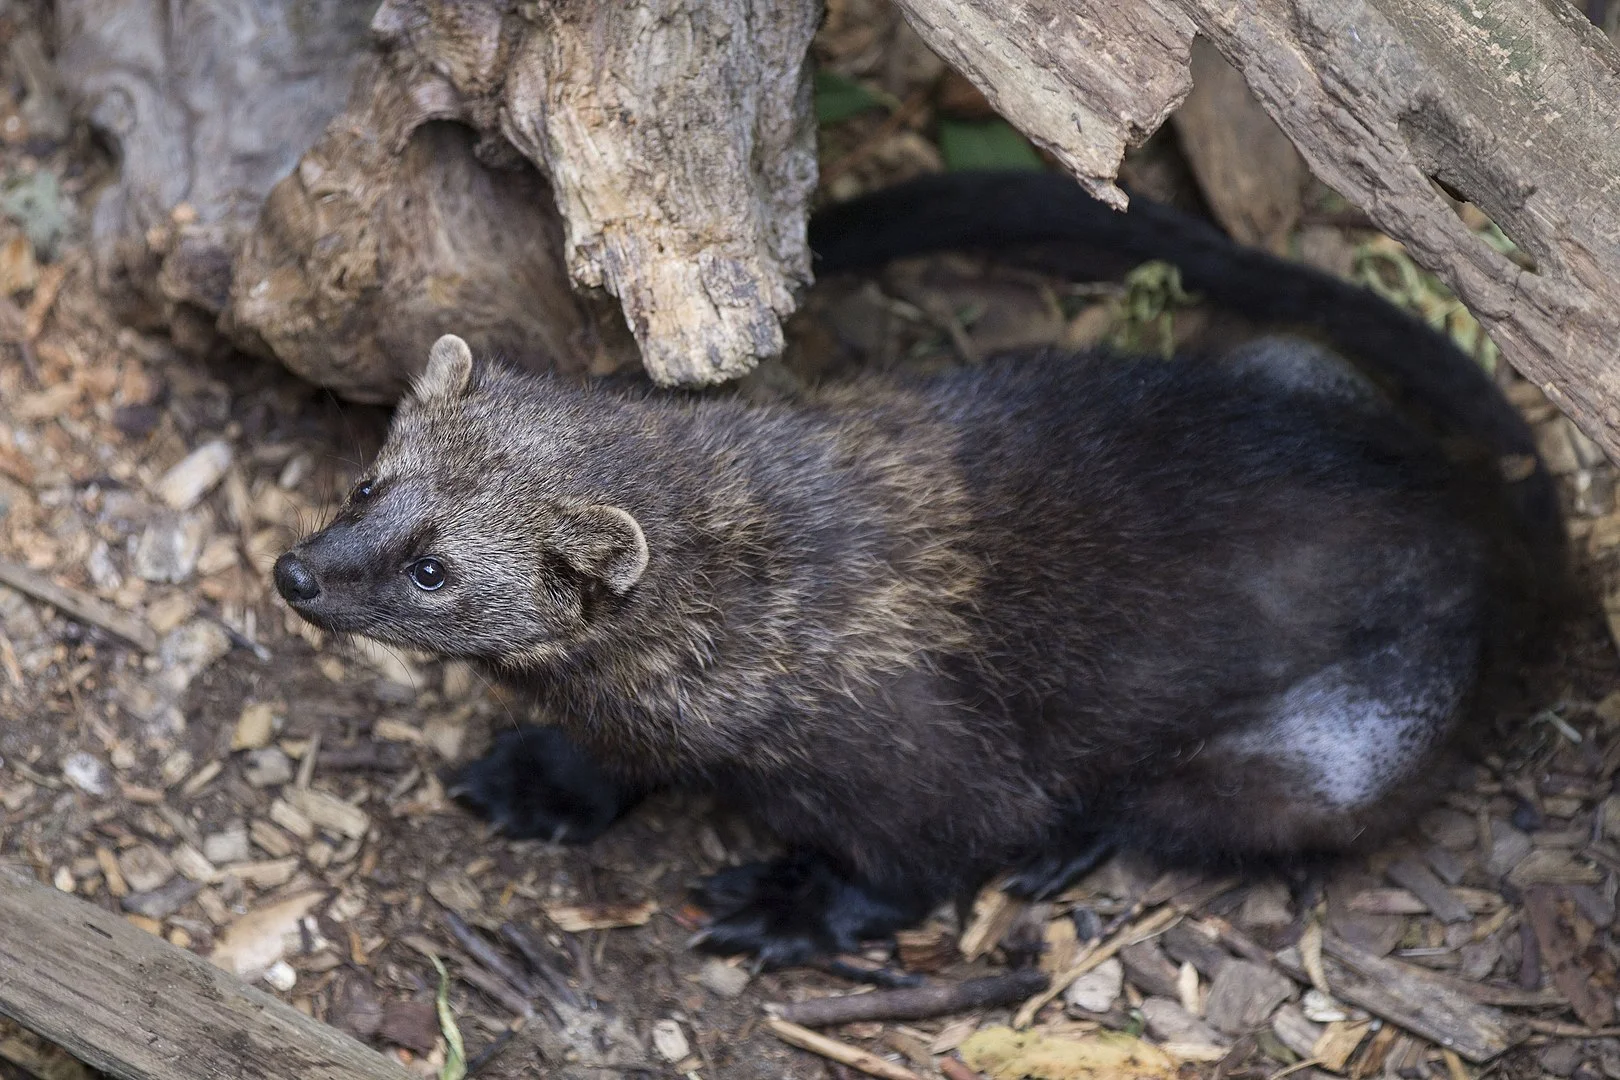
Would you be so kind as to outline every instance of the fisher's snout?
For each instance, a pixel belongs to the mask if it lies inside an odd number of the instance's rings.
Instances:
[[[273,573],[274,584],[281,596],[291,604],[307,603],[317,598],[322,592],[321,582],[315,573],[293,550],[280,555],[274,566]]]

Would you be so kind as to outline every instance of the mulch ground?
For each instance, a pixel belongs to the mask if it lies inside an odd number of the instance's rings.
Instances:
[[[1620,953],[1613,938],[1620,870],[1620,661],[1605,619],[1578,620],[1531,678],[1536,704],[1517,710],[1403,841],[1305,887],[1278,880],[1206,881],[1117,857],[1053,904],[1024,905],[988,890],[965,926],[948,912],[853,963],[894,962],[922,975],[948,1004],[967,981],[1031,965],[1053,977],[1051,992],[919,1018],[872,1016],[832,1024],[793,1010],[858,987],[826,970],[754,973],[684,947],[696,924],[684,891],[697,876],[768,849],[768,839],[692,798],[658,798],[587,849],[496,839],[445,797],[444,774],[518,719],[511,703],[463,666],[322,639],[276,601],[266,571],[283,546],[321,520],[381,439],[387,413],[340,403],[272,365],[235,354],[183,355],[165,339],[119,325],[98,293],[81,237],[85,204],[104,169],[79,137],[44,143],[7,121],[19,108],[0,91],[0,186],[48,186],[67,209],[60,239],[19,210],[0,220],[0,684],[0,859],[257,981],[301,1009],[433,1076],[445,1060],[432,956],[448,964],[452,1007],[478,1076],[651,1074],[742,1078],[853,1075],[829,1053],[894,1076],[1434,1076],[1620,1076]],[[819,287],[791,328],[792,352],[775,377],[823,376],[849,365],[958,364],[1007,345],[1099,341],[1121,317],[1117,291],[1086,289],[947,257]],[[985,106],[877,2],[833,2],[818,48],[824,63],[890,102],[826,127],[822,154],[828,192],[840,196],[942,165],[940,119],[984,120]],[[1503,376],[1564,485],[1577,558],[1594,597],[1610,594],[1620,560],[1614,467],[1528,384]],[[1291,236],[1296,255],[1346,274],[1375,238],[1320,189],[1309,190]],[[1126,173],[1140,189],[1196,209],[1204,204],[1175,137],[1163,135],[1132,157]],[[65,1055],[0,1021],[0,1077],[88,1075]],[[765,1005],[780,1004],[835,1043],[805,1052]],[[1199,316],[1186,312],[1174,333],[1195,335]],[[866,1013],[893,1011],[878,991]]]

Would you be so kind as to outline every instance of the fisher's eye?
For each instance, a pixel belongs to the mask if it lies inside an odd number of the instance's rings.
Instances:
[[[350,502],[362,502],[371,498],[375,491],[376,480],[368,478],[360,481],[352,490],[350,496]]]
[[[431,557],[425,557],[414,562],[407,568],[407,572],[414,584],[421,590],[431,592],[440,589],[445,583],[447,577],[446,570],[438,559]]]

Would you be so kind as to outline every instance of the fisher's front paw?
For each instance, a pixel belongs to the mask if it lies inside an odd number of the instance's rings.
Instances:
[[[557,728],[528,726],[501,734],[487,755],[464,768],[453,779],[449,794],[512,838],[542,838],[553,842],[584,843],[601,834],[640,797],[612,778]]]
[[[712,918],[693,941],[702,950],[724,955],[751,954],[760,969],[792,966],[857,950],[862,942],[884,937],[920,919],[929,910],[926,897],[884,894],[863,883],[848,879],[819,855],[800,854],[723,870],[701,881],[693,898]]]

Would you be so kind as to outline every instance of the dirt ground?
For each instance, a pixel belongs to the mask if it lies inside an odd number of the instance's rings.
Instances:
[[[851,991],[853,983],[817,969],[760,974],[684,947],[696,925],[684,891],[697,876],[768,849],[769,839],[691,799],[660,797],[586,849],[494,838],[446,797],[444,775],[520,718],[500,693],[462,666],[324,641],[276,601],[266,571],[285,544],[320,521],[381,440],[387,412],[343,403],[273,366],[235,354],[183,355],[164,337],[120,325],[99,294],[82,239],[93,189],[110,167],[78,129],[38,135],[14,61],[0,67],[0,563],[15,582],[46,580],[146,628],[145,649],[107,626],[0,584],[0,859],[254,979],[298,1007],[433,1077],[445,1060],[432,955],[449,966],[451,1003],[477,1077],[680,1075],[719,1078],[847,1076],[847,1067],[787,1046],[765,1026],[762,1006]],[[1604,618],[1572,624],[1553,662],[1531,674],[1535,706],[1518,710],[1402,843],[1332,873],[1321,896],[1297,895],[1281,880],[1207,883],[1117,858],[1055,903],[1024,907],[990,891],[966,928],[945,911],[902,939],[898,962],[947,984],[1028,962],[1063,973],[1096,944],[1122,948],[1039,1012],[1027,1037],[1048,1064],[1002,1064],[996,1076],[1564,1076],[1620,1078],[1620,955],[1613,935],[1620,876],[1620,661]],[[1096,341],[1119,327],[1119,295],[950,257],[820,286],[792,326],[789,360],[751,382],[760,391],[847,366],[960,363],[1011,344]],[[940,121],[983,122],[983,105],[875,1],[833,2],[817,49],[824,65],[889,102],[823,128],[824,188],[839,197],[945,164]],[[1620,556],[1613,466],[1531,387],[1504,373],[1501,381],[1533,422],[1568,498],[1576,556],[1594,598],[1610,594]],[[1003,1007],[913,1022],[852,1022],[825,1033],[921,1076],[974,1075],[955,1055],[995,1068],[980,1032],[1013,1015]],[[1293,254],[1347,275],[1388,249],[1325,190],[1308,186],[1286,240]],[[1179,136],[1168,129],[1131,158],[1126,177],[1140,192],[1207,210]],[[83,1076],[85,1068],[0,1020],[0,1078]],[[1136,1065],[1095,1075],[1102,1030],[1146,1038]],[[36,31],[16,12],[0,15],[3,44]],[[1196,338],[1200,315],[1182,311],[1172,325],[1177,338]],[[1512,1046],[1480,1065],[1468,1039]]]

